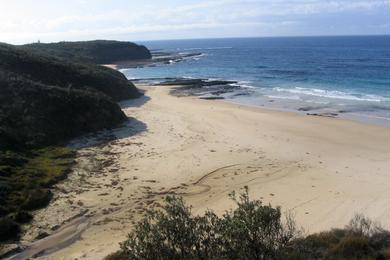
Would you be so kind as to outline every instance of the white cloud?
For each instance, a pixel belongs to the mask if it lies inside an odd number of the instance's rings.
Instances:
[[[162,1],[152,0],[145,4],[135,1],[115,0],[110,2],[101,0],[68,0],[69,4],[63,3],[59,6],[48,0],[21,0],[4,2],[0,11],[0,41],[29,40],[35,40],[39,38],[55,39],[59,37],[63,39],[82,36],[83,35],[95,35],[104,39],[104,35],[149,33],[150,34],[172,30],[180,31],[195,29],[212,29],[216,30],[230,26],[247,26],[275,28],[278,26],[290,26],[297,25],[298,21],[303,24],[306,17],[328,14],[338,14],[348,12],[355,12],[356,14],[372,12],[386,8],[390,9],[390,0],[274,0],[230,0],[176,1],[172,0]]]

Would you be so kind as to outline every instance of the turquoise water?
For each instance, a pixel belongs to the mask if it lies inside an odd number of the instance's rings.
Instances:
[[[390,36],[355,36],[351,37],[311,37],[216,39],[140,42],[150,49],[179,53],[202,53],[200,55],[179,63],[163,64],[153,67],[123,70],[128,78],[153,78],[180,77],[222,79],[239,81],[239,85],[246,90],[246,95],[238,95],[226,94],[226,98],[233,102],[269,107],[275,109],[317,112],[331,112],[337,113],[341,116],[371,122],[390,124]]]

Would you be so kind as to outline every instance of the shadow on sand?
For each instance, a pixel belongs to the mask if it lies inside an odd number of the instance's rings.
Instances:
[[[136,99],[132,99],[120,102],[119,104],[123,110],[124,109],[133,107],[140,107],[147,103],[150,99],[150,97],[144,95]]]
[[[147,125],[141,121],[134,118],[128,118],[122,125],[117,128],[104,130],[92,134],[88,134],[73,140],[69,144],[69,148],[77,149],[90,148],[107,144],[115,140],[119,140],[140,134],[147,131]]]
[[[118,127],[113,129],[108,129],[93,133],[85,135],[74,140],[69,143],[69,147],[76,149],[86,148],[90,148],[106,144],[112,141],[126,138],[140,134],[147,131],[147,125],[141,121],[131,117]],[[135,99],[127,100],[119,103],[122,109],[134,107],[140,107],[149,101],[150,97],[144,95],[139,98]]]

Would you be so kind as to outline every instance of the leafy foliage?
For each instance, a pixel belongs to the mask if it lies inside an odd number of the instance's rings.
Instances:
[[[167,197],[163,211],[150,211],[142,221],[136,226],[135,231],[129,234],[129,238],[121,246],[121,251],[109,257],[119,259],[280,259],[288,253],[287,248],[299,233],[289,218],[286,222],[282,222],[280,208],[273,208],[269,205],[263,205],[261,201],[250,201],[247,189],[237,201],[237,209],[226,212],[221,218],[209,210],[202,216],[192,216],[190,208],[186,206],[181,198],[173,197]]]
[[[223,239],[221,244],[223,249],[221,255],[228,259],[282,259],[286,254],[286,250],[294,238],[299,236],[300,232],[296,227],[292,218],[288,214],[285,222],[282,222],[282,215],[279,207],[274,208],[270,205],[263,205],[261,201],[257,200],[251,201],[248,195],[248,191],[246,188],[245,193],[240,194],[240,199],[237,201],[233,192],[232,197],[236,202],[238,207],[234,210],[231,210],[225,213],[220,223],[219,230],[220,235]]]
[[[148,212],[143,220],[137,224],[134,231],[130,233],[127,240],[121,244],[121,250],[106,257],[106,260],[147,259],[387,259],[390,255],[390,232],[384,230],[363,216],[357,215],[345,229],[338,229],[311,235],[305,237],[289,214],[283,222],[280,207],[275,208],[270,205],[263,205],[261,201],[249,199],[247,187],[237,200],[234,193],[231,196],[237,205],[236,209],[228,211],[220,217],[208,210],[203,216],[192,216],[191,208],[185,205],[182,198],[174,197],[167,197],[165,206],[160,210],[153,210]]]

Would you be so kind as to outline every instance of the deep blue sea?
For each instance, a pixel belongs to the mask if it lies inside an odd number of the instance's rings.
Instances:
[[[321,112],[336,113],[343,117],[374,123],[390,125],[390,36],[351,36],[347,37],[301,37],[211,39],[159,41],[143,42],[149,49],[180,53],[203,53],[183,62],[168,64],[162,64],[158,66],[123,70],[128,78],[151,78],[180,77],[237,80],[240,86],[248,90],[246,95],[238,95],[228,94],[224,97],[229,101],[283,110],[319,113]]]

